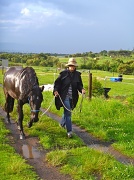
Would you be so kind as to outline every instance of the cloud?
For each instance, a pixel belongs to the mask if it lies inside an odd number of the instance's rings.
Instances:
[[[30,13],[29,9],[25,8],[24,7],[21,11],[21,15],[22,14],[25,16],[29,16],[30,14]]]
[[[0,22],[1,28],[2,26],[5,27],[5,25],[8,29],[8,24],[10,28],[12,23],[12,28],[13,26],[15,30],[21,29],[19,28],[25,29],[29,28],[31,26],[35,28],[41,28],[50,26],[60,26],[64,25],[68,26],[70,24],[79,24],[87,26],[95,24],[93,23],[95,22],[86,19],[79,16],[74,16],[76,15],[70,12],[69,13],[64,9],[60,9],[63,7],[57,7],[56,4],[48,3],[47,3],[43,1],[37,1],[37,3],[34,3],[34,1],[24,1],[20,3],[18,1],[16,2],[12,2],[12,3],[9,7],[6,15],[2,17],[2,19]],[[7,15],[10,14],[10,16]]]

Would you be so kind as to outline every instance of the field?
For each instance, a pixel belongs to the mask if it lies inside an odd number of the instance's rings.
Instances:
[[[106,72],[96,71],[90,71],[94,79],[95,76],[100,83],[105,87],[110,87],[111,89],[109,93],[109,99],[105,99],[103,96],[99,97],[93,97],[89,101],[87,93],[83,101],[82,106],[82,113],[79,112],[79,105],[80,105],[82,96],[81,95],[77,106],[72,115],[73,122],[94,136],[106,142],[111,142],[112,147],[116,149],[123,154],[133,159],[134,157],[133,149],[134,145],[134,136],[133,132],[134,126],[134,81],[133,76],[123,76],[123,82],[114,82],[110,81],[110,77],[117,76],[119,75]],[[46,118],[46,116],[42,116],[41,121],[30,129],[26,128],[26,123],[29,117],[29,108],[27,105],[24,109],[25,115],[24,128],[27,133],[31,136],[35,136],[39,137],[40,141],[44,148],[49,150],[47,157],[47,161],[54,166],[60,166],[61,172],[66,174],[70,174],[73,179],[81,180],[82,179],[95,179],[99,178],[107,180],[120,180],[124,179],[126,180],[130,180],[134,179],[134,169],[133,165],[127,165],[120,163],[111,156],[102,153],[96,150],[86,147],[80,139],[75,135],[73,139],[67,139],[66,136],[65,131],[60,129],[57,123],[50,118]],[[40,85],[47,84],[52,84],[59,73],[54,69],[47,69],[38,67],[34,67],[36,71],[37,75],[39,79]],[[53,99],[52,92],[43,92],[44,100],[42,104],[42,108],[47,109]],[[81,69],[83,82],[85,87],[88,87],[88,72]],[[50,109],[50,111],[60,116],[62,115],[62,109],[59,111],[57,111],[53,103]],[[3,91],[0,86],[0,106],[3,107],[4,105],[4,100]],[[17,116],[15,109],[11,116],[16,120]],[[3,75],[0,73],[0,84],[2,84]],[[0,141],[2,145],[2,138]],[[3,125],[1,125],[3,130]],[[4,136],[8,133],[6,132]]]
[[[111,88],[110,93],[109,91],[109,96],[122,96],[126,97],[133,94],[134,90],[134,75],[123,75],[123,81],[121,82],[114,82],[109,79],[112,77],[118,77],[118,73],[112,73],[105,71],[94,70],[90,70],[90,73],[92,73],[92,78],[97,78],[97,80],[101,83],[104,88]],[[40,85],[49,84],[53,84],[56,77],[58,77],[60,71],[54,68],[49,68],[37,67],[35,66],[34,68],[36,71],[38,75],[39,79]],[[88,90],[89,78],[89,71],[87,70],[79,70],[82,74],[83,83],[86,90]],[[87,93],[88,95],[88,92]]]

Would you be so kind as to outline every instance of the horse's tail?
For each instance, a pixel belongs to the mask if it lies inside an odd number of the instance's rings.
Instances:
[[[10,112],[9,113],[13,111],[14,104],[14,100],[9,94],[6,100],[6,102],[4,108],[6,112]]]

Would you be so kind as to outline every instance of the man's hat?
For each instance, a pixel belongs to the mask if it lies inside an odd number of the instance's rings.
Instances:
[[[68,62],[69,63],[65,65],[68,66],[73,66],[77,67],[78,66],[76,61],[75,58],[70,58]]]

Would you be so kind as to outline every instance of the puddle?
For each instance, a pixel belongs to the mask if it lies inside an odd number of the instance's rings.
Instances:
[[[41,157],[41,155],[39,151],[34,147],[29,145],[24,144],[22,147],[22,154],[25,158],[32,159],[33,159]]]
[[[88,145],[88,147],[101,151],[106,152],[104,153],[108,152],[109,148],[105,146],[103,146],[99,144],[90,144],[92,145]]]

